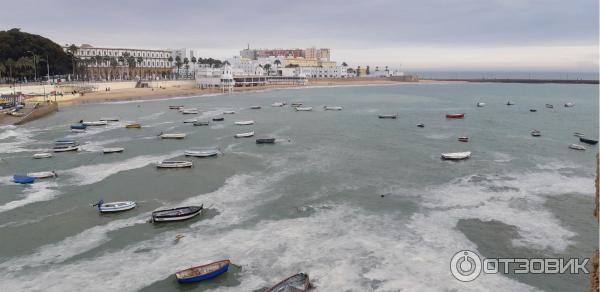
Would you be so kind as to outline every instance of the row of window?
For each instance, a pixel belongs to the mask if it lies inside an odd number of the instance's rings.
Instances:
[[[167,64],[170,62],[158,61],[143,61],[141,64],[142,67],[164,67],[168,66],[171,67],[171,66]],[[108,62],[101,62],[97,64],[102,67],[106,67],[110,66],[110,63]],[[136,60],[136,65],[138,64]]]
[[[131,56],[136,57],[162,58],[168,58],[170,55],[170,53],[164,52],[151,52],[135,51],[131,52],[127,51],[102,50],[84,50],[79,52],[79,55],[86,56],[94,56],[98,55],[107,56],[122,56],[123,52],[128,52]]]

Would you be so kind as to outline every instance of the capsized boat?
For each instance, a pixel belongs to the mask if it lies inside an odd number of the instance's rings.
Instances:
[[[156,167],[159,168],[189,168],[193,166],[193,163],[190,161],[161,161],[156,163]]]
[[[37,178],[35,179],[52,178],[58,177],[55,171],[41,171],[43,172],[39,172],[27,173],[27,176]]]
[[[586,150],[586,147],[582,145],[576,144],[570,144],[569,147],[570,149],[579,150]]]
[[[185,150],[184,153],[185,156],[202,157],[207,157],[216,156],[221,152],[217,149],[215,148],[211,148],[209,149],[195,149]]]
[[[598,143],[598,140],[588,139],[589,138],[580,137],[579,141],[587,144],[594,145]]]
[[[79,150],[79,146],[77,145],[55,145],[53,149],[53,152],[62,152],[77,151]]]
[[[310,287],[310,283],[309,276],[304,273],[298,273],[287,278],[270,288],[264,292],[286,292],[291,291],[306,292]]]
[[[24,184],[30,184],[34,183],[36,178],[34,177],[23,175],[15,175],[13,176],[13,180],[15,183]]]
[[[98,120],[100,121],[104,121],[111,122],[118,121],[121,119],[118,117],[102,117]]]
[[[152,221],[155,222],[182,221],[183,220],[189,219],[200,214],[203,209],[203,205],[199,206],[188,206],[170,209],[156,211],[152,212]]]
[[[126,149],[122,147],[112,147],[110,148],[103,148],[102,151],[105,154],[116,153],[120,153],[124,151]]]
[[[324,110],[328,110],[339,111],[343,110],[343,107],[341,106],[323,106]]]
[[[397,113],[395,114],[382,114],[378,115],[378,118],[381,119],[397,119],[398,115]]]
[[[233,123],[236,125],[253,125],[254,123],[254,121],[252,120],[249,120],[245,121],[237,121]]]
[[[451,119],[461,119],[465,117],[465,113],[456,113],[454,114],[446,114],[446,118]]]
[[[486,104],[483,102],[478,102],[477,105],[477,107],[484,107]]]
[[[52,154],[47,152],[42,152],[44,153],[36,153],[32,156],[34,159],[51,158],[52,156]]]
[[[255,105],[256,106],[251,106],[250,109],[261,109],[261,106]]]
[[[299,106],[294,108],[296,109],[294,110],[299,111],[312,111],[313,107],[303,107]]]
[[[245,138],[254,136],[254,131],[249,132],[236,134],[235,135],[234,137],[237,138]]]
[[[460,136],[462,137],[458,137],[458,141],[463,142],[469,142],[469,138],[465,136]]]
[[[271,137],[262,137],[264,138],[260,138],[256,139],[256,144],[274,144],[275,142],[275,138]]]
[[[230,260],[224,260],[215,262],[205,265],[198,266],[179,271],[175,273],[178,283],[188,283],[197,282],[210,279],[227,272],[230,264]]]
[[[209,125],[209,121],[197,121],[192,124],[195,126],[207,126]]]
[[[106,203],[102,200],[100,200],[100,201],[93,205],[93,206],[97,206],[98,210],[102,213],[106,213],[119,212],[123,211],[130,210],[136,207],[136,202],[132,201],[126,201],[110,202]]]
[[[445,160],[462,160],[470,158],[471,154],[471,152],[455,152],[453,153],[443,153],[441,154],[441,158]]]
[[[537,137],[541,136],[541,132],[538,130],[532,130],[531,132],[531,136],[536,137]]]
[[[564,107],[572,107],[575,105],[571,102],[568,102],[564,104]]]
[[[126,124],[125,127],[126,128],[134,128],[138,129],[142,127],[141,124],[137,123],[128,123],[130,124]]]
[[[162,133],[158,136],[162,139],[184,139],[186,136],[186,134],[184,133]]]
[[[270,105],[273,107],[282,107],[287,103],[283,102],[276,102]]]
[[[82,124],[86,126],[103,126],[108,124],[109,123],[105,120],[100,120],[96,121],[84,121]]]

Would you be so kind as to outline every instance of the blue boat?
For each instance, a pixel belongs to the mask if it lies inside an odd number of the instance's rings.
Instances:
[[[35,177],[28,176],[24,175],[15,175],[13,176],[13,180],[15,183],[24,184],[30,184],[34,183],[35,179]]]
[[[82,123],[71,124],[71,129],[84,130],[85,130],[87,126]]]
[[[177,281],[180,283],[190,283],[197,282],[213,278],[221,274],[225,273],[228,269],[231,261],[227,259],[205,265],[190,268],[177,272],[176,275]]]

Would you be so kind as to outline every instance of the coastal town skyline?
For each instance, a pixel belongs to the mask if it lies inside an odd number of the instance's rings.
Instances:
[[[332,49],[334,60],[355,65],[388,66],[401,67],[406,70],[510,70],[594,72],[598,70],[598,26],[598,3],[590,1],[564,4],[559,1],[550,1],[538,6],[534,1],[457,1],[449,4],[442,1],[430,1],[418,3],[379,1],[372,3],[351,2],[344,5],[335,1],[312,6],[311,1],[299,3],[287,3],[283,6],[270,1],[259,1],[253,4],[241,2],[209,3],[200,8],[188,1],[176,1],[166,4],[159,1],[119,3],[120,9],[103,9],[115,4],[109,1],[94,4],[97,9],[81,11],[82,7],[66,0],[36,4],[37,9],[30,11],[28,1],[6,4],[0,15],[0,26],[7,28],[15,27],[51,38],[59,44],[86,43],[100,47],[121,47],[147,49],[192,48],[203,56],[223,59],[236,55],[249,44],[253,48],[288,48],[327,47]],[[42,14],[59,10],[70,16],[47,22]],[[31,21],[23,22],[19,15],[30,15]],[[550,19],[561,19],[557,23]],[[119,19],[112,22],[105,19]]]

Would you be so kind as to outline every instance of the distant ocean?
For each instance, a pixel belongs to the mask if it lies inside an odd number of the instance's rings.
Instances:
[[[479,78],[494,79],[501,79],[505,78],[516,79],[543,79],[576,80],[580,79],[583,80],[599,80],[599,72],[525,72],[521,71],[517,72],[509,72],[473,71],[457,71],[453,72],[447,71],[422,71],[420,72],[410,72],[410,74],[416,74],[426,79],[445,78],[451,78],[462,79],[471,78],[475,79]]]

